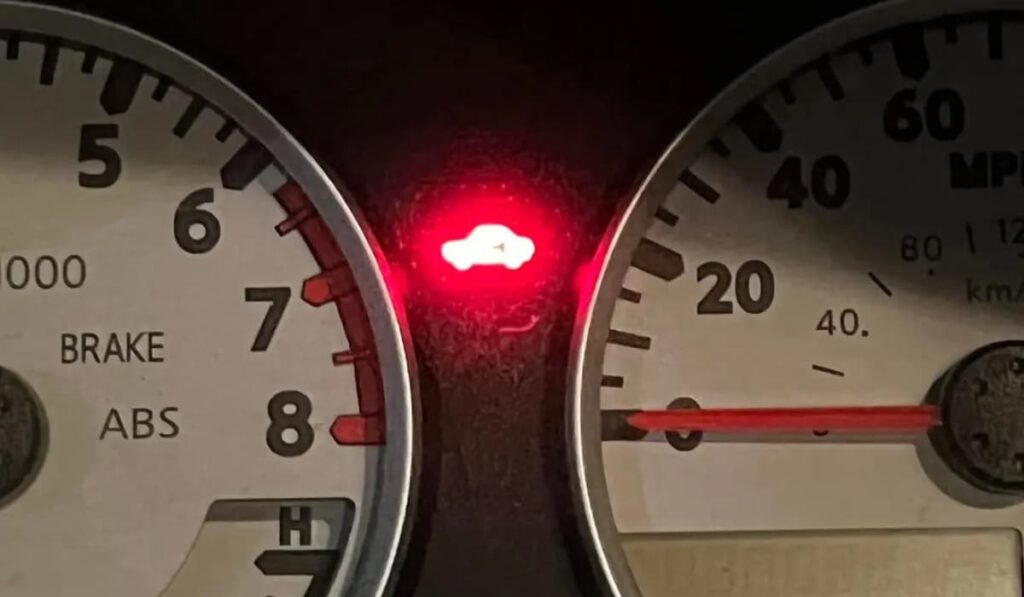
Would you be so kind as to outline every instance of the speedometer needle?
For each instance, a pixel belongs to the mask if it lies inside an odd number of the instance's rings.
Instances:
[[[856,407],[704,409],[639,411],[625,418],[630,426],[650,432],[675,431],[679,432],[692,431],[735,433],[770,433],[842,431],[902,433],[923,433],[932,427],[941,424],[938,409],[933,406],[878,406]]]

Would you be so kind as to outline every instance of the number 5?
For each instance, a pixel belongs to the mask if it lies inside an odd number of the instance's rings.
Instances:
[[[80,163],[95,160],[103,163],[103,171],[95,174],[84,172],[79,172],[78,180],[81,187],[90,188],[104,188],[109,187],[116,183],[119,178],[122,167],[121,157],[114,148],[106,145],[101,145],[99,141],[117,139],[119,134],[118,124],[86,124],[81,127],[81,134],[78,159]]]

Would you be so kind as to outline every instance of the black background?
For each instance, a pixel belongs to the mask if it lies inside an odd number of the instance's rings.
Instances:
[[[459,595],[530,596],[594,595],[599,592],[573,517],[564,440],[565,368],[576,298],[571,283],[575,270],[589,259],[614,212],[685,123],[727,83],[770,52],[800,34],[865,2],[843,0],[808,5],[780,2],[619,2],[615,3],[365,2],[290,0],[286,2],[93,0],[59,2],[130,25],[184,50],[226,76],[266,107],[332,170],[350,191],[392,264],[409,282],[405,298],[418,362],[424,426],[423,469],[416,520],[398,593],[430,597]],[[552,214],[561,227],[555,265],[537,282],[503,296],[462,300],[425,281],[410,242],[425,213],[442,213],[448,189],[461,184],[490,185],[510,183]],[[504,333],[501,328],[534,317],[536,324],[526,331]]]

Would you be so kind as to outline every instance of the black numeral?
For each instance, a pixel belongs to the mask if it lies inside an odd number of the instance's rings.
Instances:
[[[312,411],[312,403],[305,394],[292,390],[276,393],[268,403],[268,414],[271,422],[266,433],[267,446],[276,454],[285,457],[295,457],[306,453],[314,442],[314,431],[309,421]],[[286,437],[286,432],[291,432],[290,438]]]
[[[694,450],[702,443],[704,435],[703,431],[696,430],[683,433],[675,431],[666,431],[665,434],[666,439],[670,446],[679,451],[688,452]],[[698,410],[700,407],[695,399],[687,397],[682,397],[674,400],[668,405],[668,410]]]
[[[861,326],[859,314],[853,309],[843,309],[837,313],[831,309],[827,309],[819,320],[815,330],[827,333],[830,336],[834,336],[837,332],[845,336],[854,336],[861,332]]]
[[[751,314],[759,314],[765,312],[771,305],[774,299],[774,279],[772,271],[766,263],[757,260],[746,262],[740,266],[736,273],[735,294],[737,302],[744,311]],[[752,293],[752,285],[751,281],[756,278],[759,286],[759,295],[755,298]]]
[[[267,350],[276,330],[279,325],[291,296],[291,289],[287,287],[272,287],[268,288],[245,288],[245,302],[269,302],[270,304],[251,348],[251,352],[263,352]]]
[[[188,195],[178,206],[175,212],[173,224],[174,237],[179,247],[191,254],[200,254],[208,252],[214,248],[220,239],[221,233],[220,223],[213,213],[203,210],[199,206],[214,202],[214,192],[212,188],[202,188]]]
[[[122,161],[120,156],[114,148],[108,145],[101,144],[101,141],[113,140],[118,138],[119,133],[118,124],[86,124],[81,127],[81,132],[78,158],[80,163],[90,161],[100,161],[103,165],[103,170],[98,173],[79,172],[78,177],[79,186],[87,188],[102,188],[109,187],[116,183],[120,176],[122,169]]]
[[[705,296],[698,304],[697,309],[698,314],[733,314],[733,303],[722,299],[731,285],[732,275],[727,266],[719,262],[708,262],[700,265],[697,271],[698,283],[709,277],[714,277],[714,283]]]
[[[762,261],[752,260],[744,263],[736,270],[735,283],[735,300],[743,311],[750,314],[759,314],[768,310],[774,301],[775,291],[774,275],[769,266]],[[697,305],[697,314],[730,314],[734,312],[733,303],[723,298],[733,283],[732,273],[725,264],[718,262],[707,262],[699,266],[697,271],[698,283],[709,277],[715,278],[713,285]],[[759,284],[758,294],[754,295],[752,282],[755,278]]]
[[[905,235],[901,241],[901,260],[909,262],[915,262],[921,260],[932,262],[938,261],[942,258],[943,250],[943,244],[940,237],[933,235],[927,235],[920,237],[912,235]]]
[[[939,89],[929,95],[925,101],[923,116],[916,104],[918,94],[916,89],[905,89],[898,92],[887,102],[883,115],[883,127],[886,134],[892,140],[903,143],[916,141],[926,130],[932,138],[941,141],[949,141],[958,138],[965,128],[965,106],[963,100],[958,93],[951,89]]]
[[[1024,258],[1024,217],[1016,217],[1014,218],[999,218],[998,222],[1000,237],[1000,241],[1005,245],[1011,246],[1020,249],[1018,255]]]
[[[0,257],[0,288],[19,290],[27,288],[37,288],[45,290],[61,287],[76,289],[84,285],[87,271],[85,260],[81,255],[71,255],[63,258],[47,255],[31,258],[19,255]]]
[[[786,157],[766,188],[766,197],[773,200],[786,200],[789,209],[797,209],[802,207],[807,198],[812,198],[824,208],[835,209],[845,204],[851,193],[851,176],[849,167],[843,159],[835,155],[825,155],[815,160],[811,167],[809,188],[805,183],[801,158],[794,156]]]

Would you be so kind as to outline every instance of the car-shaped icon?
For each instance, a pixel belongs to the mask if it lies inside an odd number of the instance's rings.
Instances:
[[[531,239],[518,235],[505,225],[497,224],[480,224],[463,239],[454,240],[443,243],[441,250],[443,258],[459,271],[465,271],[474,266],[501,265],[509,269],[518,269],[533,257],[536,247]]]

